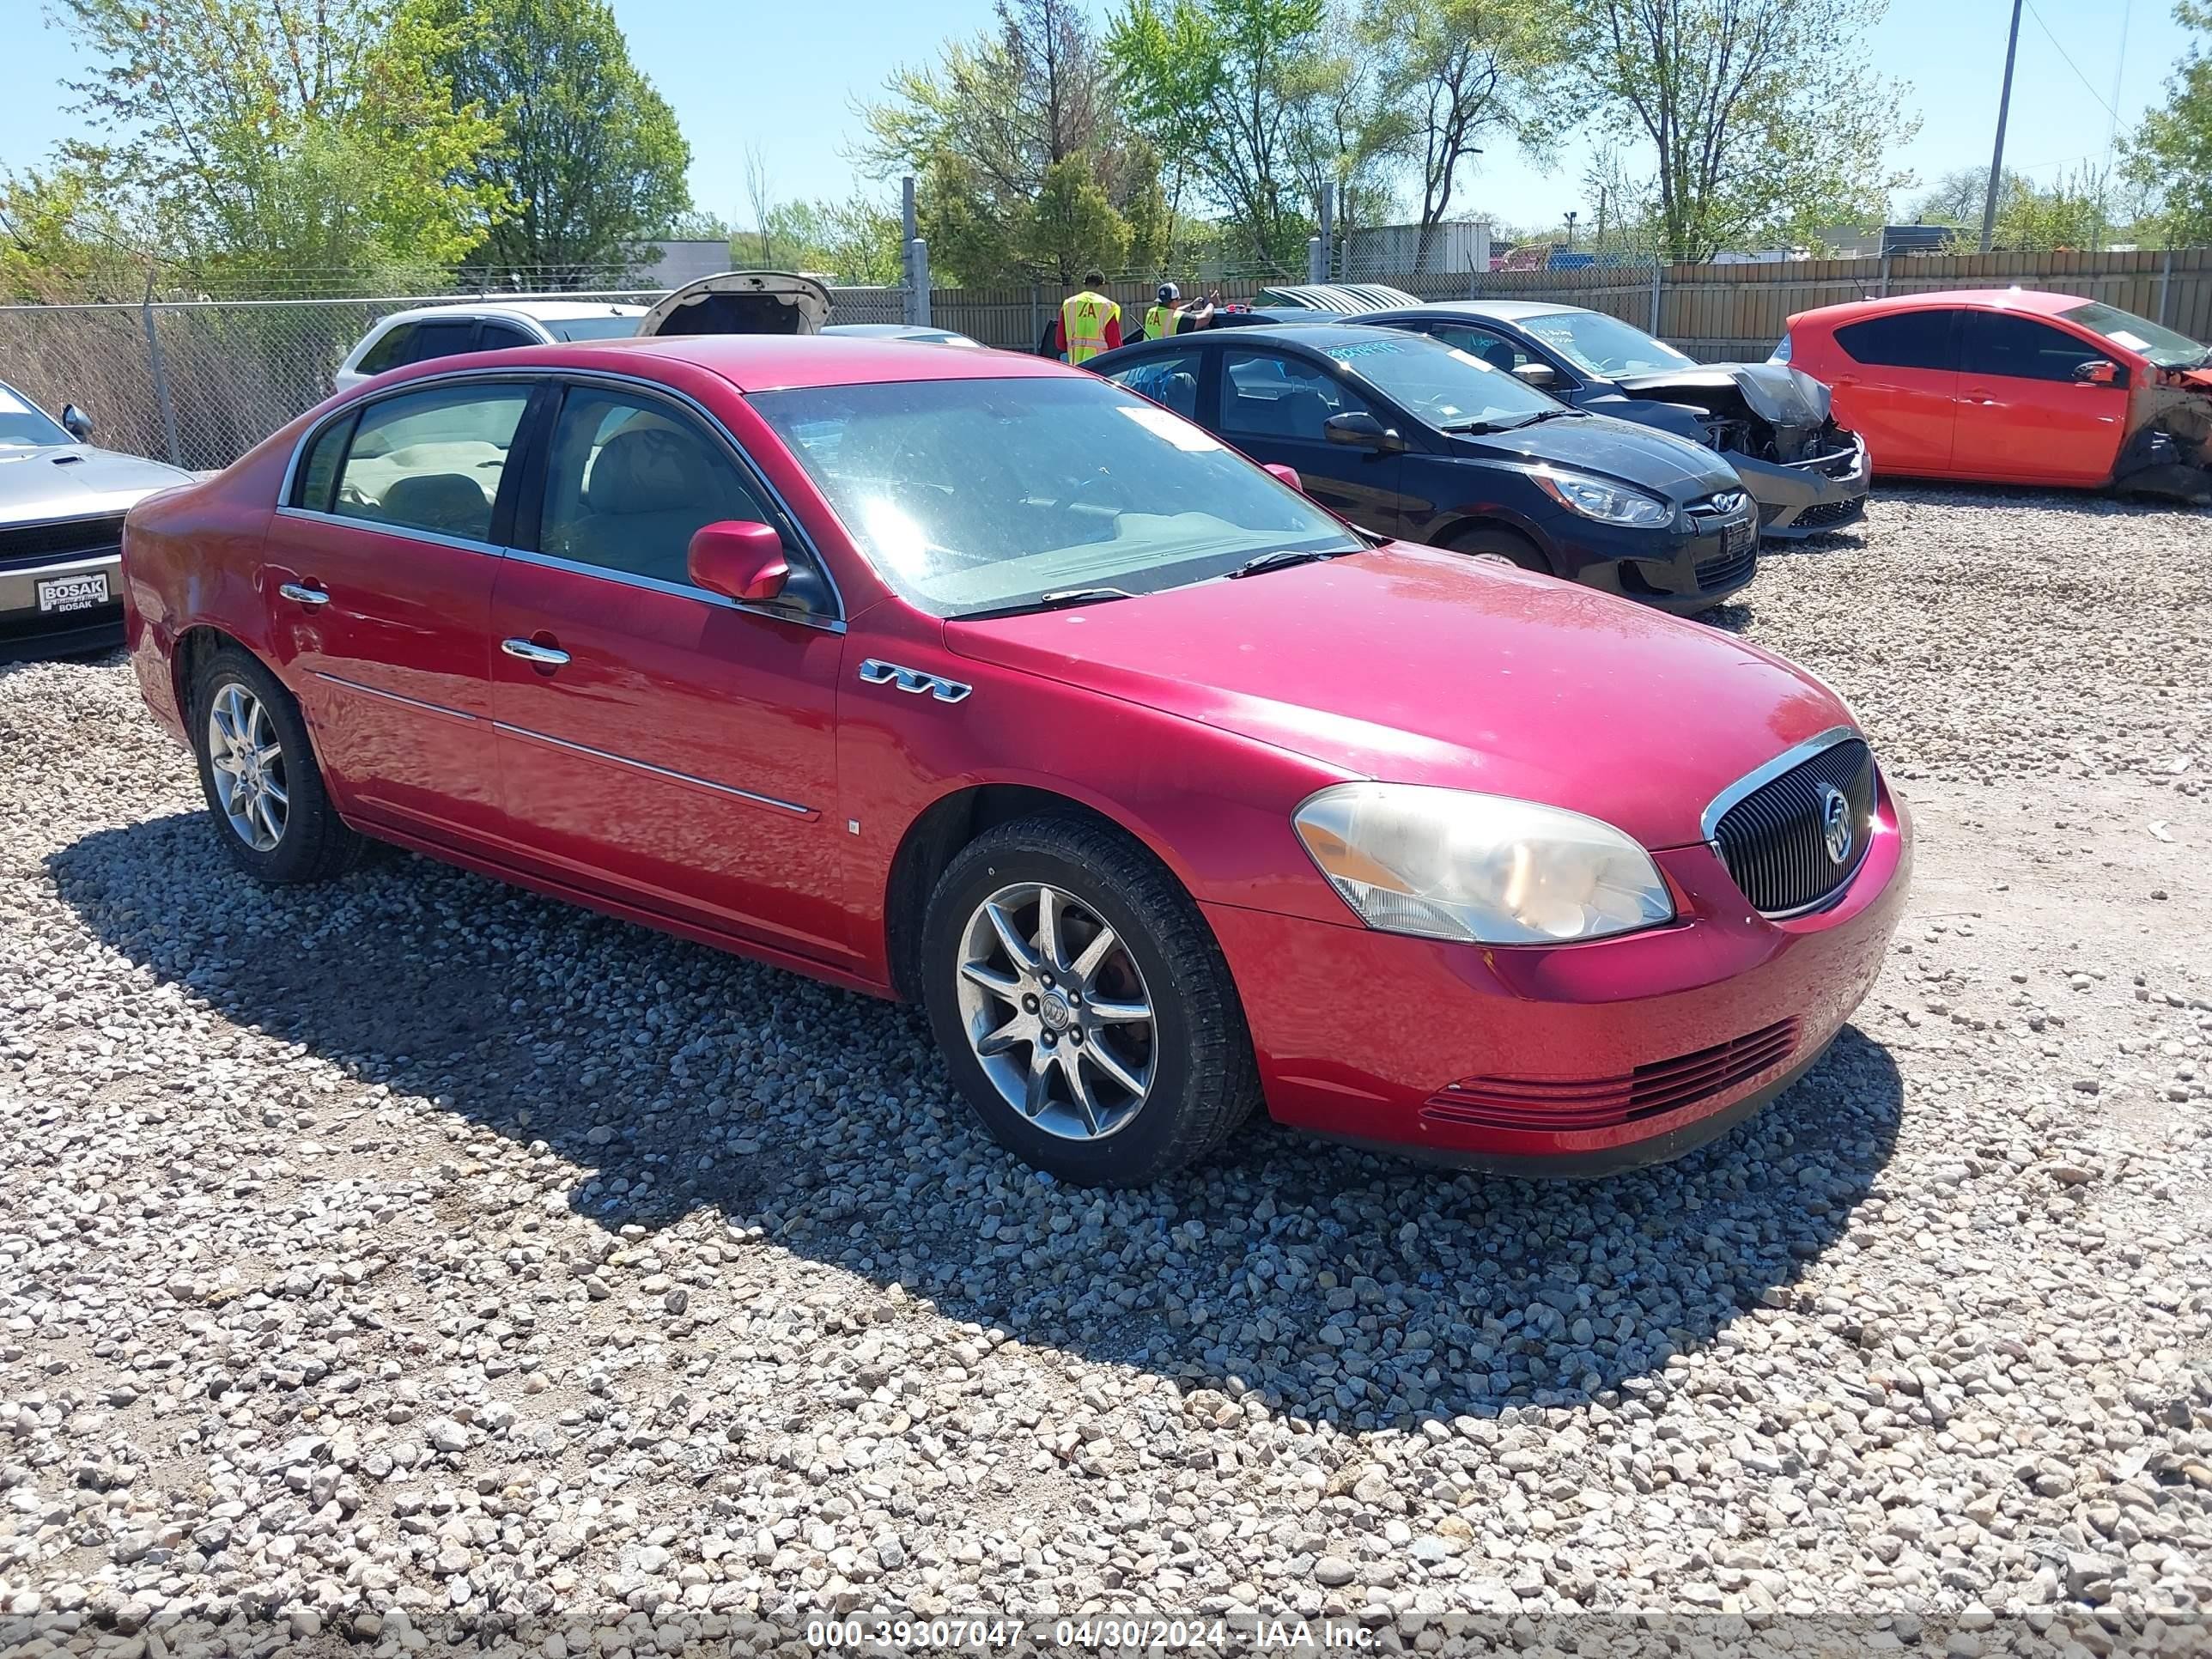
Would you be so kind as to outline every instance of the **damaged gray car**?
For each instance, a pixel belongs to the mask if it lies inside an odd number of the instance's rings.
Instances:
[[[1792,540],[1838,529],[1863,517],[1871,477],[1864,442],[1832,417],[1828,387],[1784,363],[1703,365],[1625,321],[1602,313],[1545,301],[1440,301],[1360,315],[1346,320],[1429,333],[1577,407],[1657,428],[1723,452],[1758,503],[1762,537]]]

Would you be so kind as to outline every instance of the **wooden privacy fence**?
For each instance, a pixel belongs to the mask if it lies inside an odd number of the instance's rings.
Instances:
[[[1437,273],[1372,278],[1427,299],[1510,299],[1584,306],[1622,317],[1705,361],[1765,357],[1780,338],[1791,314],[1824,306],[1892,295],[1955,289],[2020,286],[2078,294],[2156,320],[2201,341],[2212,337],[2212,248],[2087,253],[2048,252],[1793,261],[1777,264],[1633,265],[1565,270]],[[934,289],[931,298],[931,322],[1002,348],[1033,349],[1064,295],[1058,287]],[[1114,283],[1105,290],[1122,305],[1125,325],[1133,329],[1154,299],[1152,283]],[[1249,301],[1269,283],[1249,278],[1210,283],[1202,278],[1182,281],[1185,295],[1218,292],[1224,300]]]

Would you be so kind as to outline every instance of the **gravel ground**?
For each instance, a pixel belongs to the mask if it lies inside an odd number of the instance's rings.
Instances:
[[[1207,1168],[1142,1194],[1060,1189],[1007,1161],[956,1106],[917,1017],[394,854],[329,889],[265,894],[230,872],[204,821],[187,763],[149,722],[119,660],[0,670],[0,1649],[149,1653],[523,1638],[550,1654],[763,1647],[823,1612],[997,1613],[1038,1624],[1102,1609],[1347,1617],[1379,1644],[1678,1650],[1686,1634],[1820,1651],[2201,1650],[2212,1605],[2212,517],[2046,495],[1892,491],[1862,532],[1777,556],[1722,623],[1800,658],[1850,697],[1919,817],[1916,906],[1877,990],[1824,1063],[1771,1110],[1686,1162],[1599,1185],[1537,1185],[1438,1174],[1255,1128]]]

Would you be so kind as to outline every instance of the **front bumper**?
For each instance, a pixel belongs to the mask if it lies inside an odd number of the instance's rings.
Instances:
[[[108,648],[120,642],[123,635],[119,553],[102,552],[60,556],[40,562],[0,567],[0,661],[37,656],[64,655]],[[79,610],[40,611],[40,585],[58,580],[91,575],[105,576],[108,598],[106,602]]]
[[[1711,846],[1699,845],[1654,854],[1675,893],[1679,920],[1668,927],[1594,943],[1547,948],[1452,945],[1222,906],[1204,907],[1237,984],[1257,1052],[1270,1113],[1286,1126],[1458,1166],[1513,1174],[1600,1175],[1679,1156],[1757,1109],[1814,1062],[1874,984],[1908,897],[1911,856],[1909,815],[1884,786],[1877,799],[1875,840],[1852,880],[1826,910],[1776,922],[1753,913]],[[1616,1091],[1624,1103],[1640,1091],[1662,1105],[1610,1120],[1583,1103]],[[1460,1104],[1502,1096],[1526,1108]],[[1743,1066],[1707,1057],[1740,1053]]]
[[[1864,518],[1872,474],[1863,438],[1852,434],[1849,449],[1801,462],[1783,465],[1726,452],[1724,458],[1735,467],[1757,503],[1762,538],[1791,541],[1833,531]]]
[[[1710,609],[1750,583],[1756,574],[1758,546],[1755,531],[1747,539],[1739,531],[1736,547],[1729,547],[1728,525],[1701,523],[1693,530],[1650,531],[1610,526],[1575,515],[1561,515],[1545,526],[1554,544],[1556,572],[1566,579],[1678,615],[1692,615]]]

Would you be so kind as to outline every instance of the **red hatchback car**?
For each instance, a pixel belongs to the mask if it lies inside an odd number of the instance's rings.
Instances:
[[[1819,309],[1792,317],[1777,357],[1831,386],[1836,420],[1863,434],[1875,471],[1891,475],[2126,489],[2197,501],[2212,499],[2212,376],[2207,348],[2144,318],[2075,295],[2015,289],[1918,293]]]
[[[1180,417],[1095,376],[1027,357],[828,337],[696,337],[522,349],[441,362],[371,381],[291,424],[215,479],[152,501],[129,520],[124,555],[131,659],[155,714],[196,751],[216,833],[247,873],[272,883],[336,876],[370,836],[927,1011],[952,1076],[994,1135],[1030,1163],[1080,1183],[1141,1183],[1206,1152],[1261,1103],[1288,1124],[1486,1168],[1587,1173],[1671,1156],[1721,1133],[1808,1067],[1873,981],[1906,895],[1907,824],[1845,706],[1814,678],[1723,634],[1549,579],[1363,536]]]

